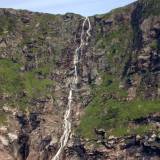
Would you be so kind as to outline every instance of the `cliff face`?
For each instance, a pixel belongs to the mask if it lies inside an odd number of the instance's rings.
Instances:
[[[160,138],[159,134],[160,120],[160,101],[159,103],[160,91],[159,87],[160,81],[160,58],[159,54],[160,50],[160,2],[157,0],[141,0],[126,7],[114,10],[107,14],[89,17],[92,26],[91,35],[87,45],[83,47],[78,70],[78,89],[73,96],[72,113],[71,117],[72,121],[72,133],[61,159],[71,159],[75,160],[82,159],[86,160],[111,159],[159,159],[160,147]],[[76,49],[80,43],[81,34],[84,17],[69,13],[65,15],[54,15],[28,12],[9,9],[0,9],[0,107],[0,121],[1,125],[0,132],[0,159],[4,160],[8,159],[29,160],[50,160],[55,154],[59,147],[59,141],[63,131],[63,118],[67,105],[70,81],[74,73],[73,62],[73,57]],[[84,27],[85,31],[89,28],[87,24]],[[87,36],[84,32],[84,39]]]

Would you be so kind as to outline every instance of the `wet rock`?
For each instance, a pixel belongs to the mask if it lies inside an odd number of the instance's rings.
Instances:
[[[50,135],[41,140],[40,144],[39,148],[40,146],[40,151],[44,150],[50,143],[52,139]]]
[[[25,114],[21,112],[17,113],[16,117],[20,125],[21,129],[27,129],[28,124],[28,120]]]
[[[126,140],[125,138],[126,143],[125,141],[126,144],[124,148],[126,148],[126,149],[136,145],[137,144],[136,137],[134,136],[130,137],[129,136]]]
[[[148,115],[150,116],[138,118],[133,120],[132,123],[135,123],[136,125],[141,124],[142,125],[143,124],[154,123],[158,122],[156,123],[160,123],[160,116],[155,114],[156,115],[152,114],[154,115]]]
[[[31,113],[30,112],[29,119],[32,129],[33,130],[40,126],[40,119],[38,118],[39,114],[37,113]]]
[[[100,160],[105,160],[105,156],[104,158],[103,153],[95,150],[96,151],[94,151],[90,153],[88,153],[87,159],[90,160],[96,159],[95,160],[97,159],[98,160],[102,159]]]
[[[26,160],[29,154],[29,136],[28,135],[24,133],[25,134],[21,134],[18,136],[18,140],[19,148],[18,153],[19,153],[21,158],[24,160]]]
[[[83,145],[74,145],[73,147],[69,149],[69,151],[70,153],[68,154],[73,154],[71,155],[76,154],[79,158],[83,159],[86,159],[86,151]]]

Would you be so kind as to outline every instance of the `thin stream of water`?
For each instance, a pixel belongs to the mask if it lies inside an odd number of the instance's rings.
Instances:
[[[71,117],[70,119],[72,106],[73,94],[73,87],[71,86],[76,86],[78,83],[78,69],[79,57],[79,53],[82,49],[84,45],[88,45],[88,40],[91,35],[90,34],[91,26],[90,21],[88,17],[86,17],[83,22],[82,28],[81,37],[80,45],[75,51],[73,62],[74,66],[74,78],[72,82],[71,82],[69,94],[68,99],[67,109],[64,116],[64,125],[63,123],[64,130],[63,134],[60,139],[60,147],[57,152],[55,156],[51,159],[54,160],[60,160],[61,153],[62,153],[64,148],[67,144],[71,131]],[[83,38],[85,33],[85,28],[84,30],[85,25],[88,21],[88,28],[86,32],[87,34],[86,41],[85,43]]]

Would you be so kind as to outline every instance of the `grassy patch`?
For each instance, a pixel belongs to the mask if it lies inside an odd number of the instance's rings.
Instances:
[[[140,126],[137,128],[129,128],[129,122],[137,118],[144,117],[151,113],[158,112],[160,111],[160,101],[153,101],[138,99],[133,100],[135,101],[130,101],[130,102],[123,100],[127,95],[126,92],[118,87],[119,81],[114,77],[109,75],[107,76],[106,74],[103,84],[99,87],[93,88],[93,99],[92,101],[86,109],[85,111],[85,115],[82,117],[80,125],[78,129],[79,133],[83,136],[89,138],[93,138],[95,137],[94,128],[103,128],[107,130],[108,135],[113,135],[120,136],[127,135],[131,133],[136,133],[141,134],[145,132],[150,129],[149,125],[144,126]]]
[[[15,27],[15,22],[16,18],[13,16],[9,16],[1,15],[0,18],[0,35],[4,35],[4,34],[9,32],[14,31]]]
[[[5,115],[4,114],[0,112],[0,126],[4,124],[5,124],[6,120],[7,120]]]
[[[9,106],[14,107],[24,108],[28,106],[31,99],[49,95],[51,92],[53,85],[53,81],[48,78],[48,73],[49,75],[50,68],[46,67],[47,68],[39,68],[31,71],[25,72],[21,72],[20,69],[20,65],[10,60],[5,59],[1,59],[0,62],[0,84],[1,82],[0,89],[0,93],[1,95],[6,94],[10,97],[2,100],[0,104],[2,106],[7,103]],[[38,77],[39,73],[42,77]],[[25,96],[23,92],[27,93],[26,94]]]
[[[132,134],[144,135],[142,134],[149,132],[147,131],[152,130],[152,126],[150,125],[139,125],[141,126],[133,127],[132,128],[128,126],[121,126],[113,129],[111,133],[112,134],[115,136],[119,136],[132,135],[130,134],[134,135]]]
[[[19,71],[20,65],[16,63],[11,62],[13,61],[5,60],[0,60],[0,83],[1,83],[0,87],[0,91],[3,92],[8,92],[13,94],[18,92],[22,87],[22,84],[20,78]]]
[[[158,48],[158,44],[157,40],[153,40],[151,44],[150,43],[150,47],[154,50],[157,50]]]
[[[148,18],[150,16],[155,16],[160,14],[160,10],[159,12],[160,8],[160,1],[158,0],[140,0],[140,1],[143,5],[144,6],[143,11],[142,13],[144,18]]]
[[[53,82],[51,80],[47,79],[39,79],[35,76],[34,72],[27,72],[29,73],[25,73],[23,76],[24,80],[25,91],[26,90],[29,97],[44,96],[42,95],[47,94],[47,90],[53,85]]]
[[[111,31],[107,32],[106,36],[99,36],[97,40],[96,47],[96,48],[105,50],[105,53],[108,65],[112,68],[112,72],[120,76],[125,64],[130,56],[130,52],[129,48],[130,48],[133,35],[132,36],[132,31],[131,26],[127,23],[122,23],[117,26],[113,27],[113,28]],[[126,32],[127,30],[127,34]]]

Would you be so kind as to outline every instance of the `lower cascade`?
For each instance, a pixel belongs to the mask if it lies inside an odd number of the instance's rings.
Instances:
[[[64,115],[64,121],[63,126],[64,130],[62,135],[60,139],[60,147],[57,152],[55,156],[51,159],[54,160],[59,160],[64,148],[67,144],[71,131],[71,111],[72,107],[73,93],[75,86],[77,86],[78,82],[78,65],[80,57],[80,54],[78,53],[81,53],[84,45],[88,45],[88,40],[91,35],[90,34],[91,29],[91,25],[90,21],[88,17],[85,17],[84,21],[83,22],[81,35],[81,39],[79,47],[76,48],[73,61],[74,67],[74,76],[70,84],[70,89],[68,97],[68,100],[67,109]],[[86,40],[84,40],[85,31],[84,27],[87,22],[88,24],[88,28],[86,32]]]

